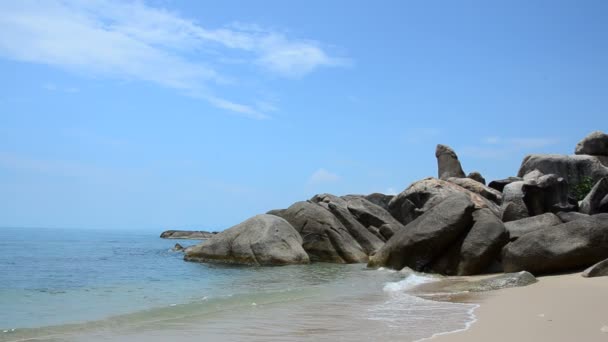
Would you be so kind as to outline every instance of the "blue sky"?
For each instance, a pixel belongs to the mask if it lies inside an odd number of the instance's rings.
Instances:
[[[23,1],[0,1],[0,226],[163,229],[172,227],[222,229],[269,209],[284,207],[320,192],[343,193],[398,192],[417,179],[436,175],[435,145],[440,142],[454,147],[466,172],[478,170],[489,180],[514,175],[526,153],[572,153],[576,142],[592,130],[608,130],[608,4],[604,1],[164,1]]]

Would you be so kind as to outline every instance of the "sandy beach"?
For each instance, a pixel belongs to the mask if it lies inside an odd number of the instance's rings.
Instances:
[[[467,331],[433,337],[432,341],[442,342],[479,341],[564,341],[608,341],[608,281],[608,277],[584,278],[578,273],[573,274],[539,277],[539,282],[525,287],[505,289],[486,293],[479,297],[481,304],[475,313],[478,319]]]

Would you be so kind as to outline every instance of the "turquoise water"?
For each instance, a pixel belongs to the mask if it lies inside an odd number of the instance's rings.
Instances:
[[[160,240],[157,232],[61,229],[26,229],[0,228],[0,341],[14,341],[32,338],[51,341],[140,340],[166,340],[187,341],[199,339],[228,341],[253,340],[298,340],[315,339],[372,340],[372,336],[388,333],[384,340],[413,341],[437,333],[461,329],[473,320],[472,305],[434,302],[409,295],[407,290],[418,283],[434,280],[414,273],[369,270],[363,265],[318,264],[278,267],[232,267],[184,262],[181,253],[170,251],[177,241],[185,246],[198,243],[192,240]]]

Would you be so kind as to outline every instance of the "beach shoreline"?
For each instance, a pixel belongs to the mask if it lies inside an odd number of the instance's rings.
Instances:
[[[528,286],[511,288],[471,295],[471,301],[481,303],[474,311],[477,320],[467,329],[445,334],[439,334],[424,341],[449,342],[482,341],[588,341],[608,341],[608,306],[604,305],[608,300],[608,277],[585,278],[579,273],[556,275],[539,277],[539,282]]]

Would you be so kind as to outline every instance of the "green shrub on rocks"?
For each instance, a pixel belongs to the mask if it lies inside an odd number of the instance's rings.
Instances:
[[[594,185],[593,179],[590,177],[583,177],[581,181],[573,187],[571,191],[571,195],[578,201],[580,201],[584,199],[586,195],[590,192]]]

